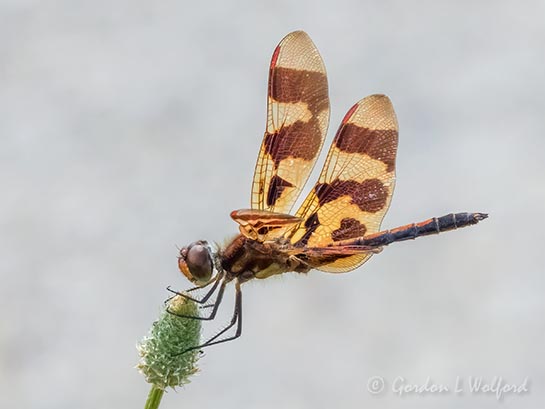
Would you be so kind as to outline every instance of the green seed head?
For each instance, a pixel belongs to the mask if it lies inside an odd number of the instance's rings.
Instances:
[[[154,322],[148,336],[143,339],[137,347],[141,358],[137,368],[145,377],[147,382],[152,384],[161,389],[172,388],[189,383],[189,378],[198,371],[196,364],[200,354],[199,350],[194,350],[181,354],[186,349],[199,345],[200,340],[201,320],[182,318],[170,313],[165,310],[158,321]],[[177,295],[169,302],[168,309],[175,314],[197,316],[199,312],[196,303]]]

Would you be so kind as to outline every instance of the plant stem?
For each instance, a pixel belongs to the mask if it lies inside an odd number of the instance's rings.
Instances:
[[[164,390],[159,388],[154,385],[152,385],[152,387],[149,393],[144,409],[156,409],[158,408],[162,398],[164,391]]]

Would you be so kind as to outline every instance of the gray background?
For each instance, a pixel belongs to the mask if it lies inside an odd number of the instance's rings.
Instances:
[[[265,124],[266,77],[271,53],[280,39],[291,30],[306,29],[320,50],[328,70],[332,108],[330,137],[346,110],[358,99],[372,93],[386,93],[392,98],[400,124],[397,189],[383,227],[387,228],[455,211],[488,211],[492,217],[476,227],[390,247],[350,275],[329,275],[313,271],[308,277],[291,275],[245,285],[245,332],[239,341],[210,349],[201,362],[201,372],[186,389],[166,394],[162,408],[211,408],[536,408],[545,406],[545,344],[543,243],[545,238],[544,204],[545,3],[541,1],[419,2],[393,1],[270,2],[97,1],[93,2],[12,0],[0,4],[0,315],[0,395],[6,408],[142,408],[149,388],[133,367],[137,362],[136,344],[158,315],[168,283],[180,289],[190,285],[176,270],[176,247],[200,238],[221,241],[237,230],[228,215],[231,210],[248,206],[253,167]],[[501,404],[492,396],[453,393],[397,397],[390,388],[398,376],[421,386],[427,379],[453,388],[456,377],[499,376],[518,385],[528,376],[531,392],[522,396],[508,395]],[[375,397],[366,390],[369,377],[384,376],[387,390]]]

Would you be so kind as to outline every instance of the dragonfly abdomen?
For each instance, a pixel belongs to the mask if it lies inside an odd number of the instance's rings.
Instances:
[[[483,213],[452,213],[441,217],[435,217],[419,223],[415,223],[380,232],[353,240],[350,244],[359,246],[378,247],[389,245],[394,242],[415,239],[418,237],[436,234],[476,224],[480,221],[488,217],[488,215]]]

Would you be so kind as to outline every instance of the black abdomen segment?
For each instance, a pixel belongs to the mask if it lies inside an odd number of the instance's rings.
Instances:
[[[418,237],[436,234],[476,224],[480,221],[488,217],[488,215],[483,213],[460,213],[452,214],[452,213],[441,217],[429,219],[423,222],[410,224],[393,229],[380,232],[363,237],[351,240],[346,240],[341,243],[344,245],[353,245],[371,247],[379,247],[388,245],[394,242],[414,239]]]

